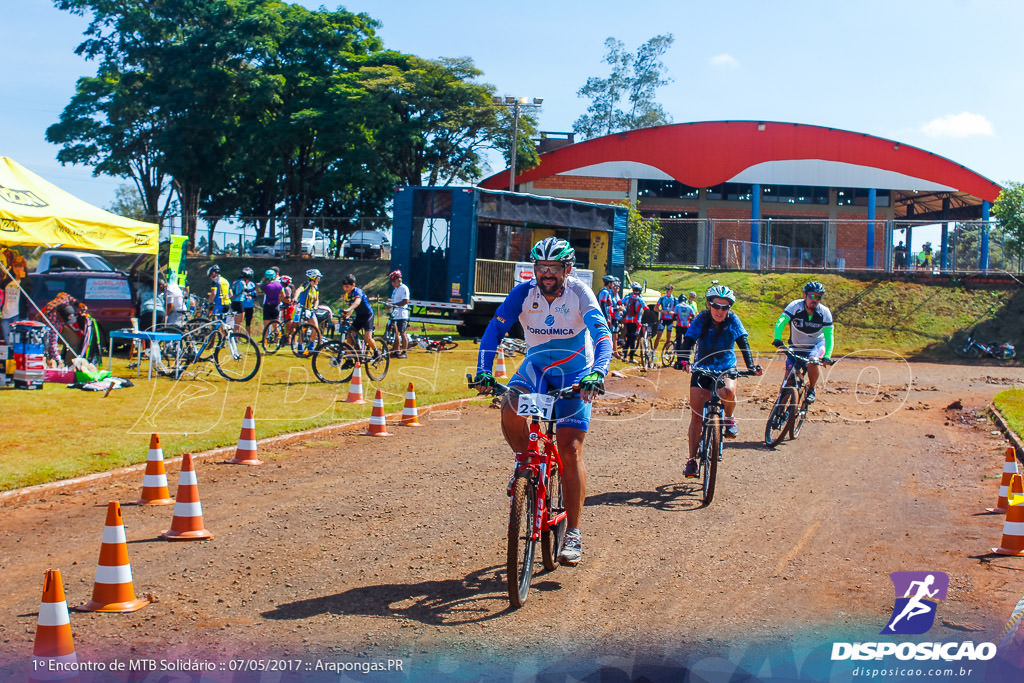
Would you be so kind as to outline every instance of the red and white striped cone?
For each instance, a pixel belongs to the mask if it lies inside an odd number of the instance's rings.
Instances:
[[[140,499],[136,501],[136,505],[168,505],[174,502],[170,495],[161,445],[159,435],[154,433],[151,437],[147,458],[146,470],[144,476],[143,487]]]
[[[1006,448],[1005,458],[997,502],[996,506],[992,508],[986,508],[986,512],[1004,514],[1008,511],[1008,496],[1009,488],[1013,475],[1019,473],[1018,463],[1014,446],[1010,446]]]
[[[497,352],[497,356],[495,364],[494,378],[508,378],[506,368],[504,355],[500,347]]]
[[[191,453],[184,453],[182,462],[171,529],[161,533],[160,537],[170,541],[201,540],[212,539],[213,535],[204,526],[201,503],[198,492],[197,478]]]
[[[362,375],[360,362],[356,362],[349,386],[349,391],[345,402],[357,404],[365,404],[362,382]]]
[[[411,381],[408,385],[400,423],[402,426],[417,427],[422,426],[418,419],[418,412],[416,404],[416,397],[413,383]]]
[[[257,465],[262,464],[262,461],[257,458],[257,444],[255,432],[255,428],[254,415],[251,406],[247,406],[243,420],[239,439],[236,448],[236,452],[234,458],[228,462],[232,464]]]
[[[42,600],[40,605],[34,644],[32,669],[28,681],[77,680],[79,676],[73,667],[78,663],[70,625],[69,614],[60,571],[55,569],[46,570]]]
[[[992,548],[993,552],[1001,555],[1024,556],[1024,481],[1020,474],[1013,474],[1011,481],[1008,499],[1008,508],[1005,519],[1001,544],[999,548]]]
[[[383,396],[381,389],[377,389],[374,401],[371,415],[366,435],[382,437],[388,437],[392,435],[386,431],[386,425]]]
[[[74,608],[79,611],[124,613],[136,611],[149,604],[149,600],[136,598],[122,517],[119,502],[109,502],[108,507],[99,560],[96,573],[92,598],[88,603]]]

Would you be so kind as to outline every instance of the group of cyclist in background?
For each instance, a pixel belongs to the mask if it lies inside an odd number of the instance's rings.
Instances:
[[[586,470],[582,457],[582,445],[589,426],[592,399],[604,391],[604,381],[612,355],[618,356],[618,335],[625,335],[625,360],[633,362],[644,311],[657,314],[655,345],[665,332],[667,345],[675,326],[676,368],[689,373],[694,366],[718,375],[714,381],[704,372],[691,374],[690,393],[689,458],[683,470],[686,477],[698,476],[695,456],[701,432],[703,407],[716,389],[725,407],[724,437],[737,437],[735,380],[723,374],[737,366],[735,347],[739,348],[748,372],[761,376],[762,368],[754,363],[747,330],[732,308],[737,299],[733,289],[716,283],[705,291],[703,310],[697,311],[697,294],[691,291],[685,300],[674,296],[671,284],[651,310],[642,299],[643,285],[632,281],[629,295],[621,297],[621,282],[611,274],[603,278],[604,286],[596,296],[572,274],[576,253],[566,240],[552,237],[538,242],[531,250],[535,279],[517,285],[499,308],[481,340],[474,386],[480,394],[490,394],[497,385],[492,370],[499,343],[517,321],[522,325],[528,349],[503,398],[501,422],[504,436],[518,458],[528,450],[527,420],[516,413],[518,395],[579,385],[579,399],[560,399],[556,402],[557,446],[562,459],[567,528],[557,561],[571,567],[581,562],[582,546],[579,525],[586,488]],[[798,356],[830,360],[834,344],[832,314],[822,302],[826,287],[813,280],[803,287],[803,297],[789,302],[775,323],[773,345],[780,348],[786,327],[790,328],[790,347]],[[812,364],[808,373],[808,402],[814,402],[819,369]],[[793,363],[787,360],[787,376]]]
[[[279,319],[285,324],[285,342],[303,322],[314,325],[321,334],[329,332],[321,328],[320,318],[314,313],[321,305],[319,286],[324,276],[318,268],[310,268],[305,273],[305,281],[296,287],[288,275],[281,275],[277,266],[265,270],[260,281],[256,283],[254,270],[250,267],[244,267],[239,278],[230,283],[221,274],[221,267],[214,263],[207,272],[211,285],[206,300],[214,317],[230,324],[237,333],[243,330],[251,337],[257,296],[262,296],[262,318],[264,326]],[[350,320],[350,329],[361,336],[373,355],[381,352],[374,339],[375,315],[370,298],[356,284],[356,276],[349,274],[342,279],[342,295],[338,313],[343,320]],[[409,289],[403,284],[401,271],[395,269],[389,276],[392,292],[390,300],[384,304],[390,311],[390,321],[394,323],[396,331],[396,342],[391,357],[407,358],[408,347]],[[167,290],[166,282],[162,284],[165,288],[166,313],[180,317],[185,306]]]

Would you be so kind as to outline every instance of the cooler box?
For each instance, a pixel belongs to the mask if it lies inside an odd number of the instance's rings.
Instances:
[[[40,323],[31,321],[15,322],[11,327],[13,343],[12,347],[14,359],[14,386],[18,389],[41,389],[45,378],[45,364],[43,352],[43,348],[47,327]]]

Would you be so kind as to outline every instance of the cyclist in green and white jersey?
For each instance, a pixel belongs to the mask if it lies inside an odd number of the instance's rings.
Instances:
[[[830,362],[834,346],[834,328],[832,315],[829,309],[821,303],[825,290],[824,285],[817,281],[810,281],[803,287],[804,297],[793,301],[788,304],[775,323],[773,345],[777,347],[783,346],[782,335],[788,325],[790,329],[790,343],[796,353],[811,358],[821,358]],[[816,399],[815,387],[819,376],[818,365],[808,365],[808,384],[807,403],[813,403]],[[786,377],[792,367],[792,360],[787,357]]]

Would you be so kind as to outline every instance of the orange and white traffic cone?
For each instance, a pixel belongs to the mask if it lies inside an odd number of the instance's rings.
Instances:
[[[119,503],[110,501],[108,507],[99,560],[96,573],[92,598],[88,603],[74,608],[79,611],[102,612],[134,612],[149,604],[149,599],[136,599],[122,516]]]
[[[146,470],[144,476],[143,487],[140,499],[136,501],[136,505],[168,505],[174,502],[170,495],[161,445],[159,435],[154,433],[151,437],[147,458]]]
[[[255,425],[253,411],[251,406],[247,406],[243,420],[239,439],[237,444],[236,451],[234,458],[228,462],[232,464],[258,465],[263,463],[257,457],[257,443],[255,433]]]
[[[986,508],[986,512],[1004,514],[1008,511],[1008,500],[1007,500],[1009,488],[1013,475],[1018,473],[1019,471],[1015,448],[1009,445],[1006,450],[1005,459],[996,507],[990,508]]]
[[[78,675],[75,669],[77,661],[70,624],[69,614],[60,571],[55,569],[46,570],[42,599],[39,610],[33,653],[32,671],[29,675],[29,681],[43,681],[77,679]]]
[[[171,529],[161,533],[160,537],[170,541],[199,540],[213,539],[213,535],[204,528],[201,503],[198,492],[197,478],[191,453],[184,453],[182,462]]]
[[[508,377],[506,369],[504,355],[500,347],[497,352],[497,356],[495,364],[494,378],[506,378]]]
[[[377,389],[368,428],[366,435],[385,437],[392,436],[386,430],[386,425],[383,396],[381,389]]]
[[[422,426],[418,419],[418,413],[416,403],[416,397],[413,383],[411,381],[408,385],[400,424],[403,426],[418,427]]]
[[[1024,480],[1019,473],[1012,476],[1008,498],[1008,505],[1000,548],[992,548],[993,552],[1001,555],[1024,556]]]
[[[362,378],[361,365],[357,361],[350,382],[348,395],[344,402],[358,404],[365,404],[362,383]]]

